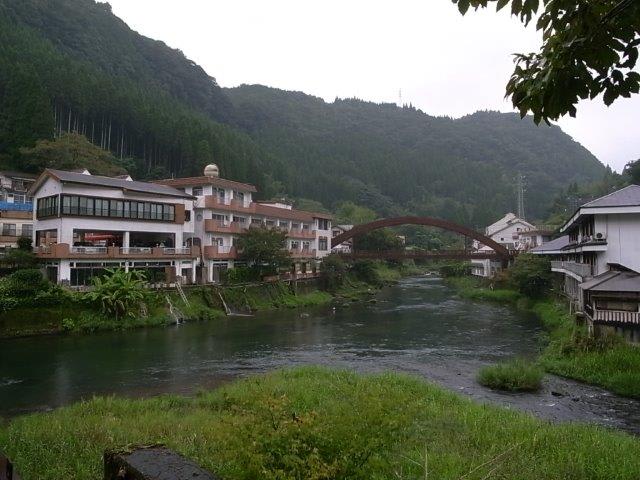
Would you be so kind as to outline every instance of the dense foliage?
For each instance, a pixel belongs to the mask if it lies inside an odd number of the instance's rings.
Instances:
[[[528,184],[527,210],[531,217],[543,217],[553,195],[566,183],[596,180],[604,174],[604,167],[586,150],[555,127],[536,128],[531,122],[519,122],[517,115],[482,112],[456,120],[429,116],[414,108],[375,104],[351,99],[328,103],[307,95],[255,86],[221,89],[212,78],[180,52],[135,33],[113,14],[108,5],[90,0],[2,0],[0,8],[0,160],[12,168],[29,168],[35,171],[48,163],[32,156],[42,150],[39,140],[52,140],[68,132],[79,132],[117,159],[117,166],[140,178],[200,174],[204,165],[215,160],[225,177],[258,184],[263,197],[287,195],[309,199],[331,209],[347,201],[373,209],[378,217],[406,212],[441,217],[478,227],[495,220],[496,212],[512,211],[515,204],[513,178],[518,172],[526,175]]]
[[[553,275],[551,271],[549,259],[542,256],[529,254],[520,254],[507,272],[509,281],[522,294],[532,298],[537,298],[547,293],[551,287],[552,283]]]
[[[585,182],[600,179],[606,170],[589,152],[566,135],[556,126],[535,126],[531,121],[521,121],[516,114],[480,112],[458,119],[433,117],[411,107],[400,108],[391,104],[376,104],[353,99],[337,100],[332,103],[298,92],[290,92],[254,85],[225,90],[239,114],[239,126],[248,132],[257,143],[284,160],[293,174],[287,187],[293,194],[308,196],[336,208],[343,200],[370,208],[383,217],[405,213],[435,216],[474,226],[484,226],[495,220],[496,212],[512,211],[515,204],[514,179],[519,172],[527,178],[527,212],[530,217],[543,219],[553,196],[569,182]],[[339,220],[351,218],[348,212],[344,215],[339,211]]]
[[[453,0],[464,15],[471,5],[476,8],[495,4],[498,11],[510,4],[512,14],[518,17],[527,26],[532,19],[536,21],[536,29],[542,32],[543,42],[540,52],[516,55],[516,67],[507,86],[507,93],[512,99],[513,104],[524,116],[529,112],[533,113],[536,124],[543,120],[556,119],[565,114],[576,115],[576,106],[580,99],[594,98],[601,94],[606,105],[610,105],[618,97],[629,97],[640,92],[640,74],[636,70],[640,40],[640,3],[636,0],[585,0],[578,2],[573,0],[518,0]]]
[[[145,287],[146,280],[142,272],[133,270],[128,272],[122,269],[106,269],[106,275],[99,277],[94,277],[92,280],[93,289],[85,294],[88,300],[100,306],[102,313],[106,316],[114,316],[116,321],[125,317],[134,317],[138,314],[147,294]]]
[[[260,269],[263,275],[276,273],[278,269],[290,262],[290,255],[286,248],[286,233],[280,230],[268,228],[264,226],[252,226],[249,230],[238,239],[238,247],[240,254],[240,258],[248,263],[249,265]]]

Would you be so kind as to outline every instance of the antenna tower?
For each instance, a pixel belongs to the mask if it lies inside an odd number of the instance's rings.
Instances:
[[[524,202],[525,182],[525,178],[522,174],[518,174],[516,181],[517,205],[517,216],[521,219],[525,220],[525,207]]]

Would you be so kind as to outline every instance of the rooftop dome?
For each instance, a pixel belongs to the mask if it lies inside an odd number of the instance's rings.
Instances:
[[[204,171],[204,175],[207,177],[219,177],[219,169],[217,165],[215,164],[210,164],[205,167]]]

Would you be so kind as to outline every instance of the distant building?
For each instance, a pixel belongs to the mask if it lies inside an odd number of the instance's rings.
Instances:
[[[31,238],[33,225],[32,212],[33,208],[32,199],[27,193],[29,188],[36,179],[36,175],[9,171],[0,171],[0,251],[4,251],[8,248],[16,248],[19,237],[26,237]]]
[[[256,186],[220,178],[216,165],[210,165],[205,170],[205,175],[198,177],[170,179],[159,181],[158,183],[180,189],[195,198],[194,210],[195,214],[194,222],[195,228],[192,242],[200,244],[203,249],[203,265],[202,282],[217,282],[221,277],[222,272],[238,264],[237,238],[253,225],[279,229],[286,232],[286,246],[292,258],[292,270],[296,273],[310,273],[315,267],[315,261],[321,259],[330,253],[331,243],[332,215],[323,213],[301,211],[284,202],[255,202],[253,196],[257,191]]]
[[[354,240],[350,239],[337,246],[332,248],[332,253],[350,253],[353,248],[353,241]],[[332,239],[352,229],[354,225],[346,224],[339,225],[333,225],[332,230]]]
[[[595,329],[609,327],[619,331],[636,342],[639,338],[640,313],[640,186],[632,185],[580,206],[575,213],[560,229],[566,236],[558,239],[551,249],[549,244],[543,248],[534,248],[531,253],[553,256],[552,271],[563,274],[563,290],[575,311],[586,316],[589,325]]]
[[[485,228],[485,235],[512,251],[518,250],[523,248],[520,235],[526,231],[531,231],[535,230],[535,226],[512,213],[508,213],[504,216],[489,226]],[[472,274],[477,276],[486,277],[491,277],[501,269],[501,262],[487,259],[481,260],[472,260]],[[474,248],[477,252],[490,252],[494,250],[475,241]]]

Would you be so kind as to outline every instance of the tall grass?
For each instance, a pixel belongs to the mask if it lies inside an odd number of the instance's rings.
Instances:
[[[0,448],[11,457],[24,480],[101,479],[102,455],[104,449],[162,442],[226,479],[408,479],[425,478],[425,459],[430,479],[507,479],[532,480],[561,479],[637,479],[640,468],[640,439],[594,426],[570,424],[554,425],[520,412],[474,402],[413,377],[395,374],[363,375],[319,368],[302,368],[249,378],[191,398],[168,396],[143,400],[97,398],[49,413],[36,414],[18,418],[0,429]]]
[[[478,382],[483,385],[492,389],[514,392],[531,392],[539,390],[542,385],[542,380],[544,376],[544,371],[540,366],[522,359],[515,359],[507,362],[497,364],[485,367],[480,370],[478,374]]]

